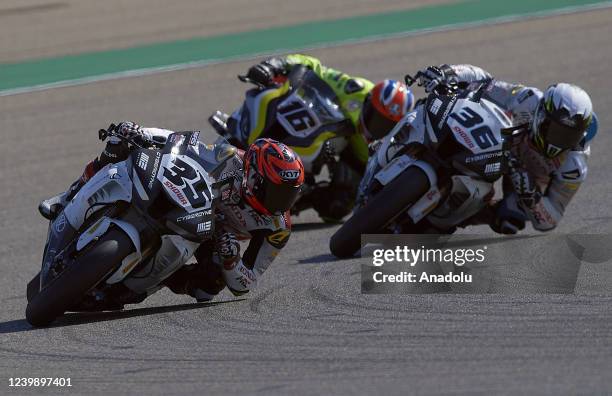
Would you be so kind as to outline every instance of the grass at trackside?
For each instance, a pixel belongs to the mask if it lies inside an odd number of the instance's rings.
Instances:
[[[10,64],[0,64],[0,94],[9,94],[14,92],[25,91],[48,85],[70,85],[82,82],[112,78],[124,73],[140,74],[166,68],[181,68],[260,54],[317,47],[352,41],[366,40],[464,25],[483,23],[501,19],[511,19],[587,8],[612,6],[611,1],[583,0],[466,0],[454,3],[430,6],[414,9],[323,21],[316,21],[290,26],[270,28],[261,30],[153,44],[129,48],[34,60]]]

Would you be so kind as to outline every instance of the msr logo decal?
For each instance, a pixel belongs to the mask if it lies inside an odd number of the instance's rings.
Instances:
[[[143,152],[142,151],[139,155],[138,162],[138,167],[142,168],[141,169],[146,171],[149,159],[149,156]]]
[[[484,169],[485,174],[494,173],[495,173],[499,172],[501,167],[501,163],[497,162],[498,163],[490,163],[485,166],[485,171]]]
[[[210,231],[212,226],[212,221],[205,221],[207,222],[199,223],[197,226],[197,234],[202,233]]]
[[[443,103],[440,99],[436,98],[432,103],[429,110],[436,116],[440,109]]]

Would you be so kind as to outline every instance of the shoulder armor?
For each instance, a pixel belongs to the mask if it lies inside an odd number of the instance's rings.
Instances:
[[[345,86],[344,89],[345,93],[349,95],[360,91],[366,86],[360,81],[352,78],[347,81]]]
[[[582,151],[570,151],[565,159],[557,171],[557,178],[565,182],[576,183],[581,183],[586,179],[588,168],[586,158],[586,153]]]

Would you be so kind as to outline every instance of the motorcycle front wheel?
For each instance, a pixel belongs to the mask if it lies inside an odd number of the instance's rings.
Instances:
[[[32,325],[37,327],[46,326],[50,324],[78,301],[89,291],[119,267],[124,259],[135,250],[134,246],[130,238],[120,229],[113,227],[81,255],[76,258],[62,273],[31,298],[26,309],[26,320]]]
[[[385,186],[362,207],[355,211],[353,215],[334,233],[330,240],[330,250],[333,255],[339,258],[345,258],[352,257],[361,247],[361,234],[374,234],[383,232],[386,226],[392,222],[396,217],[404,212],[426,193],[430,187],[429,179],[422,169],[414,166],[409,168]]]

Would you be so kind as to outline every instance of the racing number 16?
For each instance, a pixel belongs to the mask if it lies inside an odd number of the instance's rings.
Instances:
[[[291,125],[295,132],[302,132],[316,125],[316,121],[312,118],[308,111],[304,108],[302,104],[298,102],[293,102],[288,105],[280,109],[279,110],[279,114],[283,116]]]
[[[480,149],[487,149],[498,144],[498,142],[492,130],[486,125],[481,125],[477,127],[476,126],[484,122],[483,118],[477,113],[469,107],[464,107],[459,112],[449,115],[465,128],[471,128],[470,133],[476,142]]]

